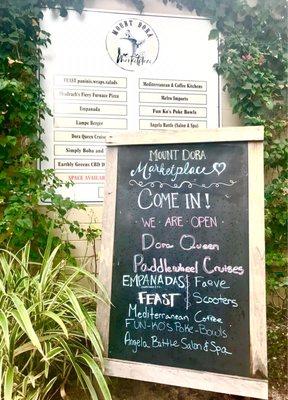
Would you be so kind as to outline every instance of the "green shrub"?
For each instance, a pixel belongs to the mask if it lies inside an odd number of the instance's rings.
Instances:
[[[70,211],[85,208],[84,204],[79,204],[58,194],[60,187],[72,185],[71,182],[64,183],[57,177],[52,169],[42,170],[36,168],[37,162],[45,160],[44,143],[42,139],[43,129],[41,123],[46,114],[52,114],[46,105],[38,74],[42,65],[42,47],[50,44],[49,33],[40,29],[40,21],[43,17],[42,8],[47,7],[54,7],[60,4],[60,15],[66,16],[66,6],[72,6],[80,12],[84,6],[77,0],[13,0],[0,0],[0,7],[0,243],[1,247],[9,246],[10,250],[17,251],[30,241],[31,245],[31,256],[34,260],[38,260],[39,250],[44,251],[48,232],[53,218],[55,228],[62,230],[67,229],[81,237],[85,235],[84,231],[76,220],[72,221],[66,218]],[[73,246],[70,242],[62,240],[55,235],[53,241],[55,246],[62,243],[60,250],[62,257],[71,258],[71,250]],[[48,204],[45,210],[38,207],[41,200]]]
[[[94,381],[105,400],[110,400],[111,398],[102,370],[103,360],[103,348],[100,337],[95,325],[97,300],[103,301],[95,291],[95,286],[100,287],[98,280],[82,266],[69,265],[66,261],[55,262],[59,246],[51,251],[51,236],[40,264],[30,261],[30,246],[29,242],[17,255],[3,249],[0,254],[0,398],[6,400],[48,400],[58,393],[65,398],[65,388],[68,382],[76,377],[80,384],[90,395],[93,400],[98,398],[93,385]]]

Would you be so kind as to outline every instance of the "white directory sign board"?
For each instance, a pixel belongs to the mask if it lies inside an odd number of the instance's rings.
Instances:
[[[45,92],[47,103],[54,116],[47,116],[43,124],[45,132],[43,139],[46,145],[47,161],[41,163],[41,168],[54,168],[58,177],[64,180],[73,181],[75,185],[68,189],[62,189],[62,194],[74,200],[89,203],[102,202],[105,176],[105,159],[106,155],[105,140],[107,133],[126,131],[140,131],[144,134],[156,130],[185,130],[193,128],[214,128],[219,126],[219,80],[213,66],[218,60],[217,40],[208,40],[211,24],[206,18],[178,16],[85,10],[81,16],[74,11],[70,11],[67,19],[58,18],[55,11],[45,10],[42,29],[51,33],[51,45],[43,51],[44,63],[42,86]]]

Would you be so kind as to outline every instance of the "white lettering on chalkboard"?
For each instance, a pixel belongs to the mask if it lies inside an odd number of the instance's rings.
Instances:
[[[152,217],[147,220],[146,220],[142,217],[141,219],[144,227],[151,228],[156,228],[155,223],[155,217]]]
[[[133,353],[137,353],[139,347],[144,348],[150,348],[146,340],[144,340],[141,336],[139,339],[135,339],[131,338],[130,332],[128,330],[125,334],[124,341],[124,345],[126,346],[130,346],[132,347],[132,351]]]
[[[219,273],[227,273],[232,274],[243,275],[244,273],[244,268],[241,266],[233,266],[225,264],[222,266],[215,265],[211,270],[208,265],[208,261],[211,261],[211,257],[207,256],[206,256],[203,261],[202,268],[203,266],[203,271],[208,274]]]
[[[144,209],[148,209],[152,207],[161,208],[166,205],[169,209],[175,208],[179,208],[178,199],[178,195],[180,195],[176,192],[165,194],[167,193],[157,193],[153,195],[151,190],[147,188],[144,188],[144,189],[140,191],[138,198],[138,204],[139,208]]]
[[[193,216],[190,221],[191,224],[193,228],[199,228],[203,227],[210,228],[214,227],[217,228],[218,226],[217,219],[216,215],[215,217],[207,216]]]
[[[223,323],[222,319],[213,315],[210,315],[202,316],[203,312],[201,309],[194,314],[194,320],[196,323],[207,322],[218,323],[222,324]]]
[[[138,295],[138,299],[140,304],[153,305],[161,304],[167,306],[174,307],[175,303],[175,297],[180,296],[181,296],[181,293],[165,293],[161,294],[157,293],[139,292]]]
[[[157,287],[161,286],[166,287],[171,286],[175,286],[179,288],[185,288],[185,276],[181,275],[177,276],[171,276],[159,274],[160,275],[140,274],[136,274],[134,275],[123,275],[122,282],[122,286],[133,287]]]
[[[142,241],[141,239],[142,247],[142,251],[148,250],[152,248],[153,247],[156,249],[162,249],[164,248],[169,249],[174,248],[174,245],[168,243],[156,242],[154,237],[152,234],[144,233],[146,234],[142,234]]]
[[[238,307],[238,303],[237,303],[236,299],[232,299],[223,297],[221,293],[220,296],[216,297],[208,296],[207,295],[203,296],[198,292],[194,292],[192,295],[196,302],[196,304],[204,304],[223,305],[221,304],[234,307]]]
[[[183,217],[181,216],[170,216],[169,218],[168,216],[164,225],[166,228],[166,226],[173,227],[177,226],[178,227],[183,227]]]
[[[229,289],[230,287],[231,286],[227,285],[226,280],[220,279],[213,280],[211,279],[206,280],[203,276],[197,276],[193,278],[193,280],[196,288],[197,287],[201,287],[205,288],[214,287],[221,289]]]
[[[164,273],[175,273],[179,272],[184,273],[182,272],[189,273],[198,274],[198,264],[199,264],[198,260],[190,265],[183,265],[181,261],[176,264],[170,265],[167,259],[160,257],[158,261],[154,256],[151,265],[148,265],[144,260],[144,256],[141,254],[137,254],[133,256],[133,270],[136,274],[140,270],[141,272]]]
[[[178,192],[168,192],[170,193],[159,192],[153,193],[151,189],[145,188],[140,191],[138,195],[138,199],[137,203],[139,208],[143,210],[147,210],[153,208],[162,208],[166,207],[170,210],[171,209],[176,209],[180,208],[181,201],[181,197]],[[192,209],[205,207],[207,209],[211,208],[209,193],[204,193],[199,192],[195,193],[184,193],[184,207],[187,209]]]
[[[188,175],[206,175],[217,174],[217,176],[221,175],[225,171],[226,167],[226,162],[215,162],[209,167],[197,165],[199,166],[193,166],[190,162],[186,162],[183,166],[178,166],[173,164],[167,168],[164,163],[159,164],[147,164],[149,163],[142,164],[141,160],[136,168],[136,169],[131,170],[130,174],[131,178],[135,176],[140,173],[141,179],[147,180],[151,178],[153,172],[161,176],[170,176],[173,183],[179,176]]]
[[[181,249],[185,251],[189,251],[197,249],[197,250],[201,249],[206,250],[215,250],[219,251],[220,248],[218,244],[206,243],[196,243],[196,240],[194,236],[189,234],[183,234],[180,239],[180,242],[179,242]]]
[[[245,199],[241,194],[247,189],[247,176],[242,176],[242,164],[237,164],[238,149],[231,153],[231,145],[209,144],[150,146],[136,146],[121,155],[122,147],[119,151],[118,162],[125,168],[118,174],[121,200],[118,205],[118,215],[126,218],[121,233],[129,239],[129,246],[124,250],[119,246],[117,262],[122,267],[117,270],[117,280],[114,284],[127,300],[121,307],[121,338],[124,342],[122,350],[129,359],[129,354],[140,353],[131,361],[140,361],[143,354],[151,354],[150,362],[156,359],[166,363],[166,356],[170,361],[169,365],[174,366],[175,354],[188,366],[189,353],[207,367],[207,354],[214,363],[219,358],[224,365],[224,358],[235,361],[235,356],[239,357],[237,345],[242,340],[237,334],[236,325],[246,319],[242,293],[248,274],[248,259],[243,256],[245,252],[244,240],[246,224],[242,235],[234,234],[245,215],[245,209],[240,210]],[[150,109],[161,110],[161,115],[169,109],[160,105]],[[125,170],[125,177],[120,175]],[[145,112],[152,111],[146,107]]]

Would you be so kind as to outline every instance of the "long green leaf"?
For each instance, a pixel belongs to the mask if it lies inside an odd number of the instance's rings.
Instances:
[[[75,332],[71,331],[69,333],[69,338],[77,337],[85,339],[89,339],[94,350],[102,366],[103,363],[103,357],[102,353],[104,349],[101,338],[95,324],[89,315],[89,313],[83,308],[81,316],[83,318],[82,322],[85,318],[86,329],[85,333],[82,326],[83,334],[80,334],[80,331]],[[76,314],[73,306],[67,303],[63,304],[63,308],[67,309],[72,316]],[[78,315],[76,315],[75,319],[79,319]]]
[[[41,392],[41,388],[36,389],[35,391],[28,393],[28,395],[27,400],[38,400],[40,397]]]
[[[25,376],[25,377],[22,382],[21,385],[21,393],[23,396],[25,398],[28,391],[28,387],[30,384],[29,376]]]
[[[8,255],[11,260],[9,264],[7,264],[7,259],[3,256],[6,260],[6,261],[5,265],[7,266],[8,265],[9,266],[9,270],[6,271],[9,273],[11,268],[12,268],[13,264],[13,259],[17,264],[21,265],[21,260],[13,253],[8,250],[4,249],[0,249],[1,252]],[[22,250],[18,251],[21,252],[21,251]],[[0,264],[1,266],[1,262]]]
[[[42,290],[45,290],[49,274],[51,271],[53,267],[53,263],[56,255],[61,245],[58,245],[52,252],[47,260],[43,261],[41,273],[40,278],[40,285]]]
[[[93,348],[97,355],[102,366],[104,361],[103,358],[103,353],[102,355],[103,347],[102,342],[99,343],[96,337],[95,336],[95,332],[93,331],[97,331],[96,327],[92,328],[91,327],[89,324],[87,327],[88,336],[93,346]]]
[[[82,354],[78,357],[84,360],[89,367],[91,371],[96,379],[102,394],[104,398],[104,400],[112,400],[112,398],[108,387],[105,379],[101,370],[94,359],[87,354]]]
[[[91,290],[84,287],[82,282],[82,284],[75,284],[73,290],[73,291],[77,293],[76,295],[78,299],[88,300],[91,302],[92,298],[95,302],[95,306],[97,301],[100,301],[108,305],[112,303],[111,302],[107,302],[101,295],[96,292]]]
[[[14,310],[13,315],[16,320],[21,327],[25,332],[31,341],[33,345],[37,348],[40,353],[44,356],[44,355],[40,342],[36,333],[33,327],[32,323],[30,319],[29,314],[22,301],[15,294],[11,294],[10,296],[16,308],[16,310]]]
[[[56,356],[64,351],[63,348],[59,347],[57,347],[52,349],[48,352],[47,353],[46,358],[48,362],[51,359],[55,358]]]
[[[11,264],[9,264],[6,258],[3,253],[0,258],[0,266],[2,271],[3,277],[2,279],[4,284],[7,280],[10,274],[11,266]],[[3,249],[2,251],[4,251]]]
[[[51,302],[48,307],[48,311],[49,310],[52,308],[53,308],[57,301],[60,297],[65,291],[66,287],[68,287],[71,282],[73,282],[73,281],[77,275],[77,273],[75,273],[69,277],[64,284],[62,281],[58,286],[57,283],[55,289],[57,289],[57,291],[54,296],[53,300]]]
[[[69,338],[69,334],[67,329],[63,321],[58,315],[51,311],[45,311],[44,314],[45,315],[55,321],[61,328],[67,339]]]
[[[106,289],[99,279],[90,272],[81,267],[73,266],[69,266],[69,269],[76,271],[79,275],[83,275],[87,277],[93,281],[96,285],[98,287],[101,289],[101,293],[103,297],[102,300],[103,301],[108,303],[109,304],[110,304],[110,300]]]
[[[14,364],[14,354],[15,346],[17,345],[17,341],[20,340],[21,341],[23,335],[25,335],[24,331],[20,328],[19,324],[15,324],[10,332],[10,343],[9,358],[9,362],[12,364]],[[11,311],[11,315],[13,315],[13,310]],[[14,310],[15,314],[16,312],[16,310]]]
[[[14,379],[14,368],[10,367],[8,367],[7,371],[6,369],[4,384],[4,400],[12,400],[13,389]]]
[[[19,312],[16,310],[14,309],[10,311],[11,314],[14,318],[23,332],[25,332],[25,327],[21,318],[20,317]]]
[[[86,310],[83,311],[83,312],[85,316],[87,321],[87,325],[92,329],[97,341],[98,341],[100,347],[102,351],[104,351],[104,347],[102,341],[102,339],[97,328],[95,327],[96,321],[96,317],[94,320],[92,316],[91,317],[91,312],[89,312]]]
[[[67,355],[80,382],[83,388],[85,388],[85,383],[81,374],[79,374],[79,371],[77,362],[71,350],[65,340],[59,337],[54,338],[56,339],[65,351]]]
[[[45,399],[47,394],[49,393],[58,377],[56,376],[53,378],[46,384],[44,389],[42,389],[41,395],[43,399]]]
[[[51,224],[49,232],[47,239],[45,251],[43,256],[43,260],[42,265],[45,265],[47,261],[48,260],[51,253],[52,244],[53,240],[53,232],[52,234],[54,227],[54,221],[52,221]]]
[[[5,294],[6,292],[4,283],[0,278],[0,293]]]
[[[69,287],[66,287],[66,292],[68,296],[70,302],[73,308],[74,312],[77,317],[78,320],[82,327],[84,333],[87,338],[88,334],[87,329],[86,319],[83,313],[80,305],[78,300],[75,295]]]
[[[27,243],[24,247],[22,252],[21,253],[22,258],[21,259],[21,267],[23,267],[25,271],[25,275],[28,268],[27,268],[29,264],[30,250],[30,243]]]
[[[0,327],[2,330],[2,332],[7,350],[9,351],[10,347],[10,341],[9,328],[7,316],[5,314],[3,310],[0,310]],[[1,400],[1,396],[0,398]]]
[[[96,392],[93,386],[93,384],[91,380],[81,367],[78,364],[77,367],[77,374],[78,376],[81,375],[83,380],[85,381],[86,386],[88,389],[91,396],[92,400],[99,400]],[[86,387],[84,386],[83,386],[84,388]]]
[[[26,343],[25,344],[18,347],[14,350],[14,357],[16,357],[23,353],[33,351],[31,350],[36,350],[36,347],[30,342]],[[55,335],[59,334],[59,332],[55,332],[55,333],[43,336],[39,336],[38,338],[40,342],[41,343],[46,341],[50,341],[51,339],[55,339]]]
[[[101,365],[102,366],[104,361],[103,358],[103,354],[104,348],[101,337],[96,327],[95,320],[94,321],[92,317],[91,319],[90,313],[87,310],[83,309],[83,313],[85,316],[87,325],[87,329],[88,337],[90,340],[94,350],[95,351]]]

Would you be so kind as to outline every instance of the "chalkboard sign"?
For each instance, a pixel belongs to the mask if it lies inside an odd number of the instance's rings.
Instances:
[[[189,383],[174,378],[166,383],[198,388],[197,374],[206,372],[206,379],[214,378],[212,390],[263,398],[267,397],[267,383],[263,378],[265,374],[265,305],[263,295],[264,276],[263,257],[263,211],[262,128],[233,128],[220,130],[173,134],[133,135],[112,136],[108,143],[109,173],[104,208],[108,206],[103,227],[103,258],[100,275],[105,276],[106,286],[112,299],[110,310],[100,309],[99,317],[107,321],[100,328],[104,338],[107,360],[107,373],[113,375],[124,376],[119,364],[130,365],[130,377],[145,380],[162,382],[168,371],[183,371],[191,377]],[[224,386],[219,377],[232,380]],[[158,369],[154,377],[147,370],[153,368]],[[259,315],[254,315],[258,306]]]

